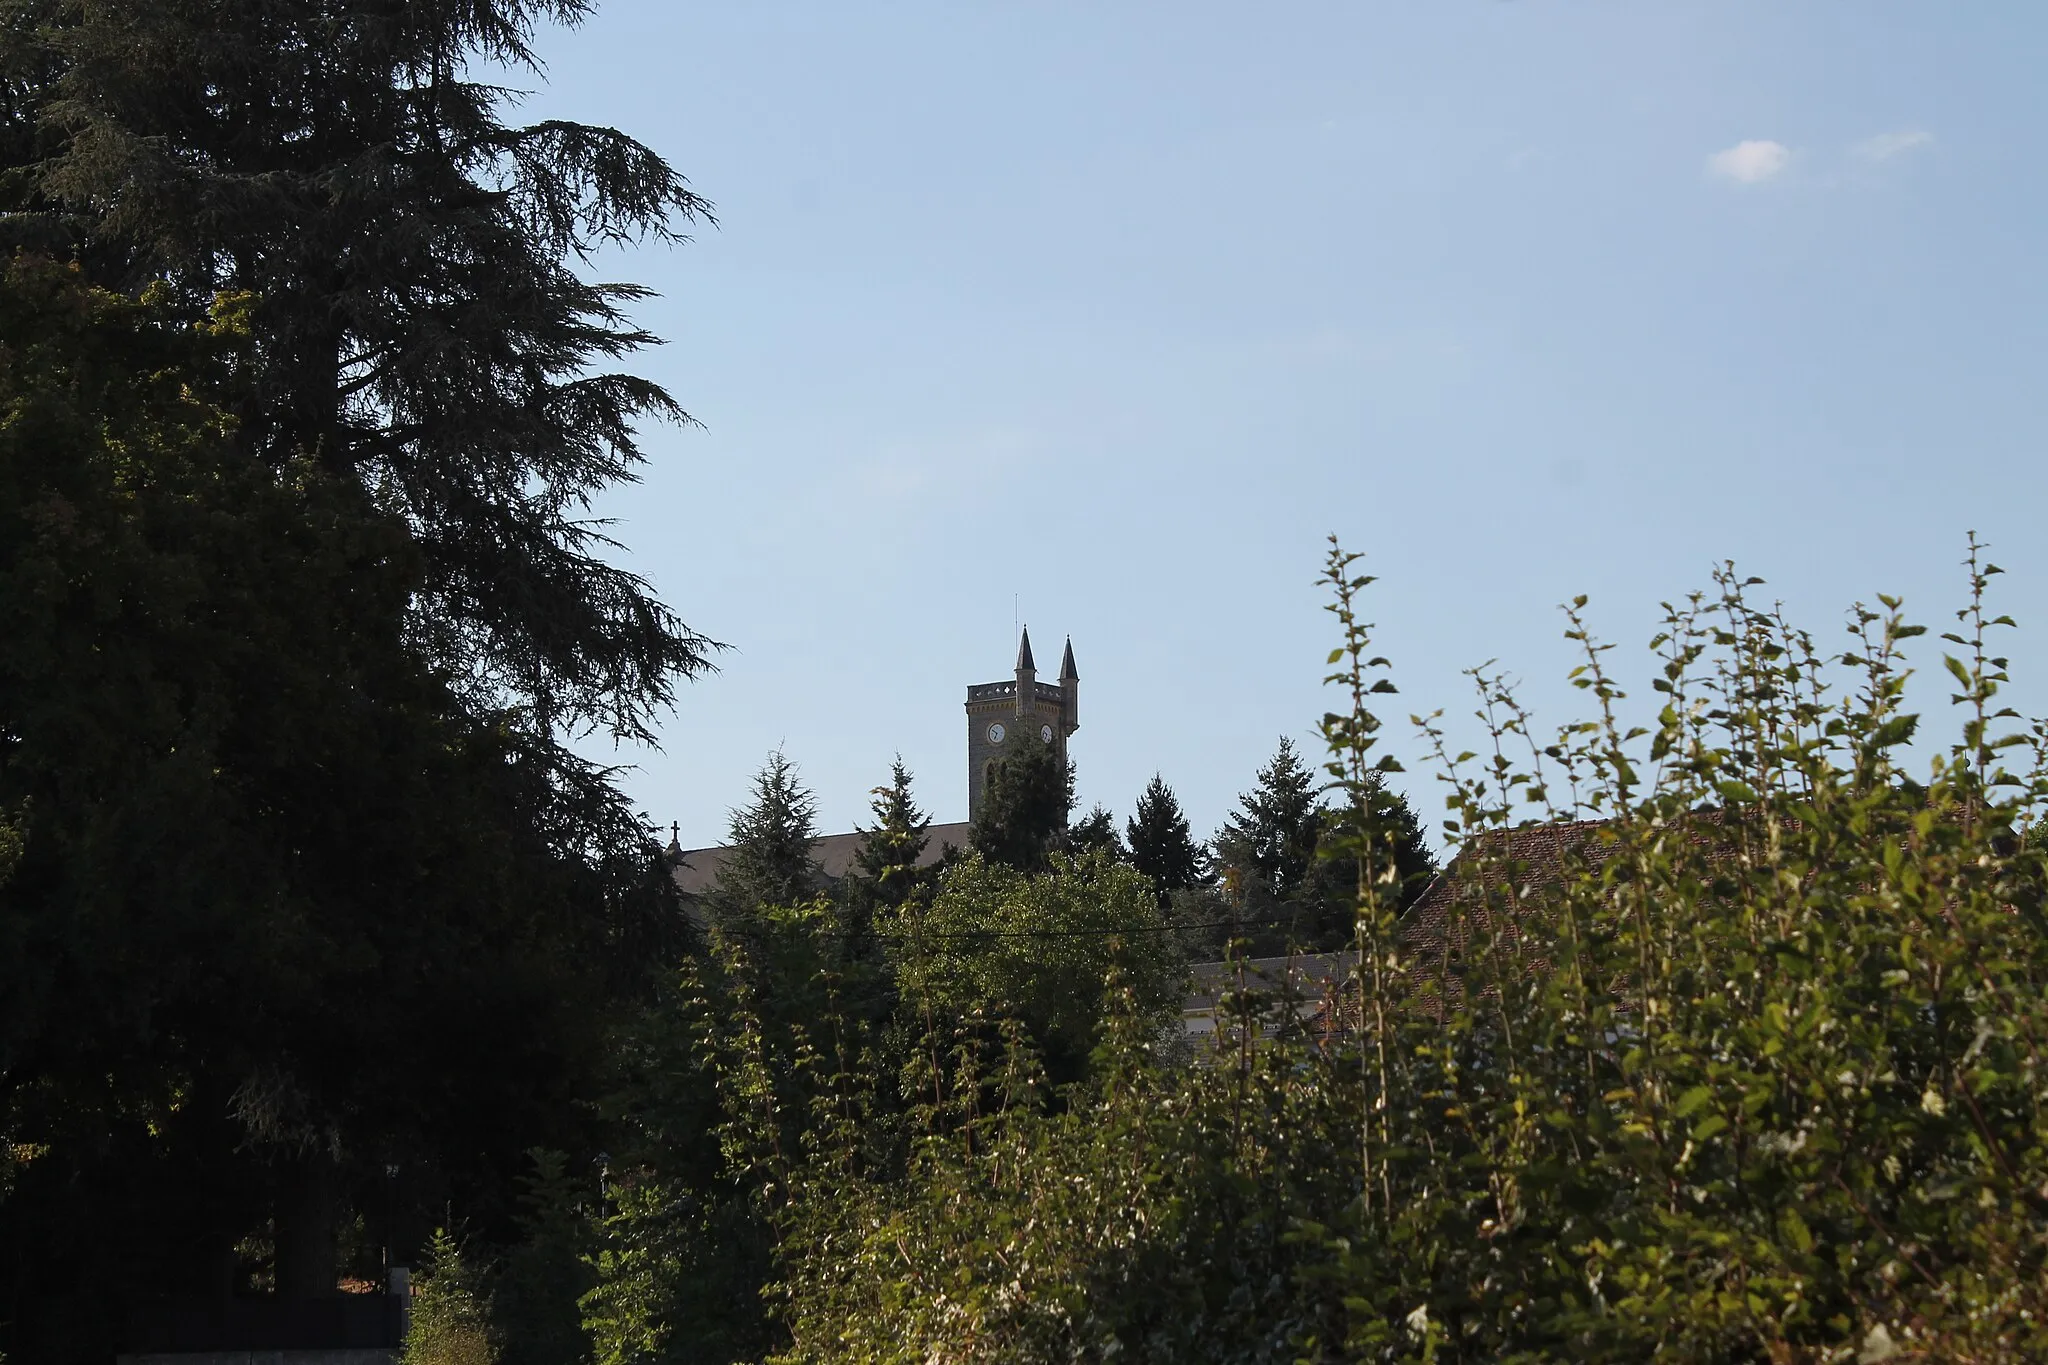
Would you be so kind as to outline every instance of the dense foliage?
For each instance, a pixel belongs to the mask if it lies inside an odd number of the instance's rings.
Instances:
[[[1459,859],[1424,918],[1402,921],[1400,833],[1361,815],[1326,830],[1325,857],[1351,869],[1361,966],[1343,1002],[1344,1029],[1289,1029],[1299,1006],[1238,994],[1210,1066],[1163,1064],[1124,957],[1102,960],[1094,1062],[1078,1081],[1056,1084],[1013,990],[988,992],[989,1013],[932,1021],[906,1069],[888,1066],[828,1007],[816,1050],[711,1072],[773,1240],[780,1361],[1350,1360],[1833,1361],[2039,1359],[2048,1286],[2041,1203],[2048,1176],[2038,1041],[2048,1034],[2042,857],[2029,822],[2044,797],[2043,732],[1997,707],[2004,674],[1981,598],[1993,570],[1971,554],[1972,596],[1944,658],[1961,714],[1958,739],[1916,778],[1901,763],[1917,722],[1903,707],[1909,625],[1894,601],[1853,613],[1849,648],[1826,655],[1734,579],[1672,608],[1657,641],[1655,723],[1631,730],[1607,653],[1570,609],[1595,718],[1542,737],[1496,680],[1480,678],[1495,754],[1441,754]],[[1379,677],[1348,556],[1334,553],[1328,573],[1345,638],[1333,677],[1346,701],[1325,723],[1338,811],[1361,811],[1393,765],[1377,754]],[[803,1077],[768,1128],[738,1101]]]
[[[398,1365],[497,1365],[501,1351],[491,1313],[491,1296],[473,1259],[465,1254],[458,1240],[447,1229],[436,1229],[426,1244],[422,1275],[409,1304],[407,1330]]]
[[[1077,1067],[1092,1048],[1103,1010],[1102,982],[1116,963],[1137,1008],[1151,1018],[1178,1007],[1185,968],[1167,941],[1168,926],[1144,877],[1099,852],[1060,860],[1044,874],[1032,876],[974,857],[954,869],[930,904],[895,917],[890,926],[900,945],[896,965],[899,987],[908,997],[958,1017],[980,1014],[1019,1022],[1040,1048],[1067,1067]]]
[[[1406,800],[1374,773],[1334,804],[1315,770],[1302,760],[1292,741],[1283,735],[1272,759],[1258,771],[1255,790],[1241,795],[1238,806],[1214,838],[1214,858],[1223,894],[1207,903],[1221,912],[1225,927],[1212,938],[1218,948],[1240,936],[1253,955],[1275,955],[1303,949],[1326,951],[1348,946],[1355,928],[1355,890],[1340,854],[1349,834],[1363,828],[1395,852],[1394,902],[1403,908],[1420,894],[1436,871],[1435,859]]]
[[[1735,577],[1667,609],[1641,726],[1578,602],[1567,613],[1591,716],[1544,735],[1496,677],[1475,673],[1489,753],[1452,753],[1439,715],[1415,718],[1442,769],[1455,862],[1441,877],[1379,745],[1387,662],[1373,654],[1353,558],[1333,546],[1325,577],[1339,633],[1321,772],[1285,741],[1207,852],[1158,778],[1124,830],[1101,807],[1071,824],[1073,770],[1029,738],[991,772],[973,852],[934,865],[908,771],[895,764],[850,876],[822,876],[811,796],[778,753],[739,812],[717,887],[682,920],[646,826],[567,742],[590,729],[639,739],[711,648],[604,555],[587,499],[633,473],[636,419],[682,415],[657,387],[598,367],[649,341],[620,312],[638,290],[582,280],[572,262],[631,236],[667,239],[705,207],[658,156],[609,129],[503,123],[507,91],[463,77],[473,61],[530,67],[534,26],[581,16],[581,0],[0,0],[0,478],[0,1341],[20,1360],[106,1359],[119,1312],[158,1295],[311,1297],[423,1251],[408,1362],[1702,1361],[2036,1360],[2048,1355],[2048,856],[2048,728],[2006,711],[1982,559],[1942,656],[1959,725],[1915,763],[1906,656],[1925,635],[1891,598],[1851,613],[1847,647],[1824,650]],[[1349,948],[1334,992],[1254,992],[1246,955]],[[1192,947],[1227,951],[1214,1045],[1192,1058],[1178,1027]],[[426,1220],[454,1207],[481,1231],[463,1244]]]
[[[10,1285],[0,1343],[33,1360],[105,1359],[124,1311],[158,1296],[332,1295],[341,1274],[375,1277],[385,1242],[406,1256],[452,1199],[496,1236],[511,1233],[526,1147],[594,1147],[589,1099],[607,1022],[682,945],[652,838],[607,774],[568,749],[581,730],[641,737],[711,648],[606,555],[586,501],[634,472],[636,420],[681,415],[658,387],[605,368],[650,339],[622,315],[637,290],[585,281],[574,268],[594,247],[639,236],[667,239],[704,207],[659,157],[618,133],[555,121],[526,129],[504,122],[509,91],[467,76],[474,62],[530,67],[535,26],[580,16],[575,0],[392,4],[378,0],[0,0],[0,233],[10,254],[0,334],[0,882],[0,1276]]]
[[[1062,761],[1057,748],[1021,733],[1005,755],[990,765],[982,805],[972,835],[973,848],[987,859],[1027,872],[1041,871],[1065,844],[1073,801],[1072,767]]]
[[[1196,840],[1176,795],[1157,772],[1138,798],[1126,830],[1130,861],[1137,870],[1151,880],[1164,906],[1170,904],[1176,893],[1191,891],[1210,882],[1209,858]]]
[[[128,294],[159,281],[184,308],[202,312],[219,291],[248,294],[256,346],[233,400],[235,450],[273,468],[302,458],[359,484],[408,527],[417,573],[408,616],[413,639],[479,708],[532,710],[536,736],[558,721],[647,738],[646,722],[703,663],[704,646],[632,576],[603,560],[607,542],[580,515],[592,493],[632,476],[637,419],[682,416],[660,387],[626,374],[591,372],[653,340],[620,311],[644,290],[582,280],[571,266],[599,246],[646,237],[668,241],[707,207],[656,153],[614,130],[554,120],[523,128],[503,121],[513,91],[467,75],[480,64],[538,72],[530,45],[537,25],[581,18],[583,0],[156,0],[81,5],[70,0],[0,2],[0,186],[5,242],[78,258],[92,282]]]
[[[77,271],[19,258],[0,291],[0,672],[0,804],[10,826],[10,869],[0,893],[0,1139],[17,1161],[0,1247],[26,1310],[16,1341],[39,1359],[98,1352],[110,1324],[100,1301],[132,1294],[217,1294],[266,1283],[291,1292],[332,1293],[338,1274],[368,1272],[394,1212],[458,1195],[482,1217],[502,1207],[524,1143],[563,1139],[581,1125],[573,1099],[597,1052],[611,968],[656,946],[634,930],[660,908],[656,871],[622,802],[593,787],[580,822],[560,821],[557,779],[515,733],[471,717],[407,643],[402,614],[419,566],[403,524],[313,460],[274,468],[241,459],[221,403],[250,344],[246,298],[226,295],[196,331],[158,294],[139,303],[87,285]],[[347,1240],[352,1211],[378,1222]]]

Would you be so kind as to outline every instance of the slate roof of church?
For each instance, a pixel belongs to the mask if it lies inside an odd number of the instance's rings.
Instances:
[[[730,846],[715,846],[703,848],[671,851],[675,862],[674,878],[679,889],[685,896],[700,897],[712,889]],[[827,879],[837,880],[851,871],[865,835],[858,831],[822,836],[811,847],[811,856]],[[929,866],[939,861],[947,847],[967,848],[972,826],[966,822],[931,825],[927,831],[927,842],[918,866]]]

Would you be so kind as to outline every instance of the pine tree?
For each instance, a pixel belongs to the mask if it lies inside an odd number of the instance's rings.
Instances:
[[[41,1264],[65,1266],[52,1240],[80,1227],[164,1291],[158,1266],[217,1284],[238,1240],[273,1216],[285,1278],[329,1290],[336,1206],[359,1173],[273,1155],[310,1134],[356,1163],[399,1148],[497,1206],[517,1152],[539,1140],[567,1145],[599,1010],[648,967],[666,903],[651,836],[605,770],[577,758],[566,738],[591,729],[640,739],[713,651],[635,576],[612,565],[589,502],[636,472],[636,422],[687,419],[667,392],[611,367],[652,339],[625,315],[642,290],[585,278],[590,252],[637,239],[672,241],[707,208],[659,156],[619,132],[560,121],[511,127],[506,70],[537,72],[536,29],[583,16],[584,0],[158,0],[145,3],[0,0],[0,242],[76,262],[81,280],[159,310],[161,334],[189,333],[223,299],[245,307],[248,344],[204,400],[220,406],[221,469],[187,498],[142,496],[100,508],[155,537],[168,572],[119,583],[131,561],[87,553],[41,579],[79,592],[131,612],[42,611],[34,644],[9,622],[9,660],[42,659],[33,729],[12,704],[0,820],[14,821],[14,793],[40,784],[25,858],[0,921],[33,923],[43,969],[77,988],[33,992],[39,1015],[0,1029],[22,1053],[0,1057],[0,1108],[69,1076],[184,1097],[169,1128],[128,1099],[50,1110],[86,1132],[22,1188],[45,1204],[7,1214]],[[169,1202],[133,1220],[163,1245],[130,1247],[129,1230],[62,1202],[101,1190]],[[96,676],[107,681],[92,754],[47,719]],[[0,1272],[46,1322],[95,1324],[17,1273],[28,1253],[0,1248]],[[147,1151],[123,1179],[56,1176],[69,1154]],[[52,486],[99,472],[87,444],[54,452]],[[103,1298],[131,1292],[79,1264],[49,1273]],[[124,433],[127,475],[150,474],[150,433]],[[127,1113],[163,1146],[141,1149],[110,1133]],[[126,667],[66,668],[115,643]],[[274,1174],[306,1188],[261,1208]],[[68,765],[35,766],[70,742]],[[0,529],[0,558],[26,542]]]
[[[898,754],[892,764],[890,785],[873,789],[871,808],[874,827],[860,829],[863,839],[854,862],[859,876],[866,882],[877,905],[895,907],[903,905],[920,885],[919,865],[929,842],[930,817],[917,806],[912,794],[912,776]]]
[[[1170,904],[1176,892],[1202,886],[1208,879],[1207,859],[1200,845],[1192,838],[1190,827],[1175,794],[1157,773],[1137,800],[1135,815],[1126,825],[1131,864],[1150,879],[1158,892],[1162,908]]]
[[[531,41],[543,21],[578,22],[588,5],[570,0],[177,0],[82,6],[51,0],[0,0],[0,54],[11,83],[0,112],[1,218],[8,236],[78,256],[92,281],[129,294],[159,279],[196,314],[221,290],[251,294],[257,343],[234,437],[246,457],[275,467],[305,455],[359,482],[410,526],[424,570],[409,621],[417,643],[463,684],[472,706],[527,716],[541,738],[557,723],[649,740],[648,721],[672,700],[674,682],[706,667],[708,642],[682,625],[639,578],[599,558],[611,545],[583,515],[593,494],[634,476],[637,420],[688,418],[660,386],[626,374],[589,371],[654,341],[623,314],[644,288],[586,281],[569,267],[596,249],[643,238],[672,243],[710,208],[657,153],[615,130],[553,120],[522,128],[502,121],[514,92],[461,74],[489,66],[540,73]]]
[[[500,1353],[491,1319],[492,1305],[481,1275],[455,1237],[445,1229],[436,1229],[429,1242],[423,1276],[409,1307],[409,1318],[400,1365],[496,1365]]]
[[[1242,920],[1257,952],[1278,952],[1293,949],[1331,950],[1344,947],[1351,939],[1356,889],[1352,865],[1319,855],[1336,826],[1350,817],[1320,801],[1315,774],[1302,763],[1290,740],[1283,737],[1273,759],[1259,771],[1257,788],[1241,796],[1239,806],[1215,839],[1215,857],[1225,874],[1234,916]],[[1376,780],[1363,822],[1376,838],[1389,839],[1395,851],[1401,905],[1419,896],[1435,872],[1435,862],[1423,838],[1420,824],[1402,795]]]
[[[115,1350],[96,1304],[110,1297],[209,1293],[235,1275],[237,1243],[261,1231],[272,1241],[280,1293],[332,1293],[343,1229],[380,1180],[387,1153],[403,1152],[410,1188],[473,1190],[476,1208],[508,1207],[507,1180],[526,1146],[581,1147],[604,1019],[655,964],[631,932],[667,905],[638,820],[610,785],[585,767],[548,767],[513,730],[469,716],[402,628],[417,569],[405,526],[351,480],[303,460],[279,474],[239,455],[228,410],[255,347],[244,297],[226,296],[196,328],[154,294],[141,302],[85,285],[80,271],[20,256],[0,288],[0,675],[0,826],[0,859],[13,867],[0,889],[0,1135],[33,1153],[0,1212],[0,1278],[19,1286],[22,1312],[0,1328],[0,1344],[36,1359],[94,1358]],[[419,1204],[394,1212],[419,1227]]]
[[[1067,847],[1073,852],[1079,854],[1095,851],[1105,851],[1116,861],[1129,861],[1128,853],[1118,833],[1113,815],[1099,803],[1086,815],[1072,825],[1066,836]]]
[[[1273,902],[1287,902],[1302,888],[1313,870],[1319,827],[1316,775],[1302,763],[1290,739],[1282,735],[1274,757],[1258,771],[1256,789],[1239,797],[1239,810],[1230,816],[1215,840],[1217,858],[1255,898]]]
[[[813,898],[822,887],[822,874],[811,853],[816,840],[815,797],[801,782],[794,764],[778,748],[755,777],[753,800],[732,812],[728,851],[709,899],[714,912],[733,924],[743,924],[766,908],[795,906]]]
[[[502,1343],[504,1365],[567,1365],[588,1359],[591,1343],[582,1323],[579,1300],[594,1284],[590,1261],[596,1241],[597,1172],[576,1168],[562,1152],[535,1148],[529,1155],[533,1168],[520,1182],[520,1238],[503,1255],[492,1300],[497,1337]]]
[[[1420,821],[1404,796],[1376,776],[1371,783],[1365,825],[1378,845],[1392,850],[1398,880],[1396,903],[1402,910],[1419,898],[1438,871],[1436,859],[1427,844]]]
[[[892,763],[890,784],[873,789],[871,805],[874,826],[858,829],[862,837],[850,874],[832,889],[839,922],[839,964],[844,975],[847,1007],[865,1018],[885,1012],[891,994],[881,946],[875,935],[876,919],[896,914],[926,898],[941,876],[945,858],[936,865],[921,865],[929,843],[930,819],[914,801],[912,777],[899,754]]]
[[[1072,765],[1062,765],[1056,749],[1030,736],[1020,736],[1014,750],[992,766],[984,792],[984,804],[972,836],[973,848],[989,860],[1028,873],[1043,870],[1064,841],[1072,800]]]

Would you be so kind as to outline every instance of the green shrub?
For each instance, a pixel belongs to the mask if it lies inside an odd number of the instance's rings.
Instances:
[[[1905,651],[1922,635],[1891,598],[1852,615],[1848,648],[1833,653],[1746,598],[1755,581],[1719,574],[1718,591],[1672,606],[1654,643],[1654,715],[1631,727],[1606,647],[1567,609],[1592,718],[1542,736],[1498,679],[1475,671],[1488,753],[1451,753],[1438,715],[1416,719],[1441,761],[1455,864],[1405,919],[1398,852],[1383,824],[1336,827],[1322,843],[1356,887],[1358,972],[1340,1013],[1347,1029],[1273,1033],[1260,1000],[1229,1000],[1215,1066],[1179,1069],[1155,1057],[1156,1003],[1141,960],[1116,953],[1077,957],[1053,972],[1057,1010],[1021,986],[1053,953],[990,936],[973,956],[900,959],[903,1008],[892,1025],[852,1027],[828,1005],[805,1027],[761,1028],[757,994],[700,1015],[699,1074],[717,1098],[728,1188],[748,1200],[776,1271],[768,1292],[782,1362],[1327,1361],[2028,1361],[2048,1356],[2048,937],[2038,810],[2048,800],[2043,731],[1998,704],[2006,673],[1983,601],[1992,574],[1971,545],[1969,602],[1946,637],[1958,733],[1913,776]],[[1342,704],[1324,723],[1336,809],[1350,809],[1395,766],[1379,754],[1378,698],[1391,691],[1361,616],[1353,558],[1333,547],[1326,575],[1343,639],[1330,660]],[[1040,1057],[1052,1018],[1086,1021],[1096,1049],[1078,1081],[1052,1085]],[[1017,904],[1052,893],[1024,880],[972,904]],[[1075,924],[1103,911],[1075,891]]]
[[[428,1245],[427,1262],[410,1304],[410,1315],[400,1365],[495,1365],[499,1352],[491,1325],[491,1301],[477,1268],[470,1263],[458,1241],[445,1229],[436,1229]]]
[[[790,1362],[1157,1360],[1732,1361],[2027,1360],[2048,1356],[2048,1074],[2048,950],[2033,813],[2043,794],[2040,733],[1997,705],[2005,665],[1986,644],[1985,567],[1971,553],[1972,598],[1950,640],[1959,735],[1918,780],[1906,771],[1905,646],[1921,634],[1891,601],[1853,616],[1850,648],[1830,658],[1723,573],[1719,592],[1674,606],[1656,642],[1655,723],[1630,729],[1605,647],[1568,613],[1594,718],[1541,737],[1501,684],[1476,673],[1494,750],[1483,757],[1440,751],[1458,860],[1428,925],[1397,920],[1393,851],[1357,833],[1336,841],[1357,878],[1361,961],[1348,1044],[1299,1037],[1252,1046],[1249,1005],[1215,1069],[1171,1071],[1146,1062],[1140,1030],[1111,1023],[1105,1049],[1123,1057],[1057,1098],[1027,1083],[1029,1052],[1015,1041],[993,1069],[961,1053],[946,1118],[921,1136],[904,1175],[848,1178],[842,1165],[791,1185],[781,1287]],[[1356,792],[1392,767],[1375,755],[1381,682],[1347,557],[1333,550],[1327,578],[1345,638],[1332,660],[1346,706],[1326,720],[1333,786]]]
[[[1053,855],[1049,869],[1032,876],[973,854],[949,871],[930,906],[912,904],[886,919],[897,983],[904,996],[954,1019],[973,1014],[1017,1019],[1026,1026],[1038,1048],[1084,1059],[1093,1045],[1104,1007],[1103,984],[1112,969],[1121,973],[1139,1009],[1159,1022],[1179,1010],[1188,969],[1153,887],[1144,875],[1099,850],[1079,856]]]

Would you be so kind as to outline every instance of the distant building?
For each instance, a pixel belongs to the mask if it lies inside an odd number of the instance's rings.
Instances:
[[[1357,1010],[1356,985],[1357,953],[1346,951],[1199,963],[1190,966],[1190,993],[1183,1002],[1180,1046],[1183,1057],[1201,1066],[1214,1065],[1220,1045],[1228,1042],[1235,1011],[1243,1006],[1232,999],[1244,993],[1257,997],[1258,1038],[1267,1038],[1287,1029],[1328,1045],[1355,1029]]]
[[[1054,748],[1062,765],[1067,761],[1067,740],[1078,728],[1078,676],[1070,639],[1067,643],[1057,684],[1038,683],[1027,627],[1021,633],[1014,680],[971,685],[967,692],[969,787],[969,825],[980,818],[990,771],[996,762],[1015,749],[1020,737],[1029,737]]]
[[[966,699],[969,820],[930,826],[920,866],[930,866],[941,859],[948,847],[965,849],[982,808],[990,770],[1027,735],[1054,748],[1062,765],[1067,761],[1067,740],[1078,728],[1078,675],[1070,639],[1066,644],[1057,683],[1038,683],[1027,626],[1021,633],[1013,680],[969,685]],[[677,886],[687,898],[699,899],[712,890],[729,849],[726,845],[683,850],[676,837],[668,849]],[[856,831],[822,836],[812,845],[812,856],[827,881],[836,881],[851,871],[865,835]]]
[[[670,852],[676,884],[686,897],[701,898],[713,888],[730,849],[726,845],[684,851],[672,842]],[[812,858],[827,881],[838,881],[850,872],[865,836],[857,831],[820,837],[811,845]],[[928,841],[918,865],[927,867],[939,861],[948,847],[967,848],[973,825],[963,822],[930,825],[927,831]]]

